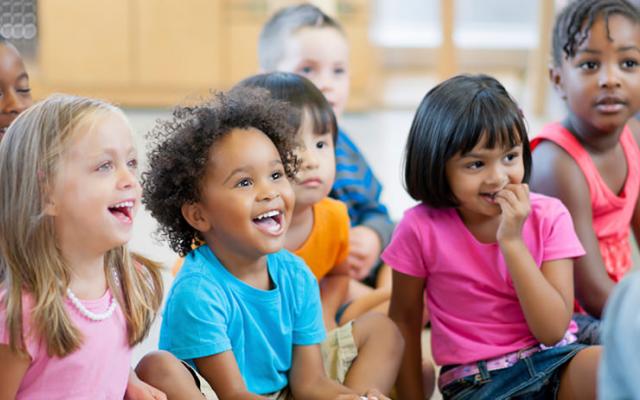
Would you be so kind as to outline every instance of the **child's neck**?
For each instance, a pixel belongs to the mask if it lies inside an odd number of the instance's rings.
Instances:
[[[314,219],[313,205],[307,205],[303,206],[295,205],[291,222],[285,237],[285,248],[290,251],[295,251],[301,248],[307,240],[313,229]]]
[[[252,256],[239,254],[233,249],[227,248],[230,246],[220,245],[220,241],[210,238],[204,233],[205,241],[211,250],[226,270],[239,280],[253,287],[264,290],[268,290],[272,287],[267,267],[267,255],[258,255]]]
[[[624,125],[616,128],[612,131],[606,132],[599,131],[594,127],[582,121],[572,114],[571,114],[564,120],[563,124],[580,142],[588,152],[594,154],[605,153],[618,146],[621,135],[624,129]]]
[[[497,240],[497,232],[500,222],[500,216],[494,217],[484,217],[476,215],[472,215],[457,208],[457,212],[462,222],[468,230],[475,238],[478,241],[482,243],[495,243]]]
[[[64,258],[71,268],[71,273],[70,288],[78,298],[88,300],[97,299],[103,296],[107,288],[107,284],[104,265],[104,254],[96,254],[81,246],[74,246],[71,249],[61,246],[61,251]]]

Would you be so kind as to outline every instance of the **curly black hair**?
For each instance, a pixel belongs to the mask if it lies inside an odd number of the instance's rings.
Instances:
[[[640,11],[633,5],[625,0],[573,0],[560,12],[556,18],[553,30],[552,46],[553,60],[555,67],[560,65],[563,57],[570,58],[574,57],[577,49],[587,38],[590,30],[597,18],[601,16],[604,18],[608,34],[608,27],[609,17],[613,15],[622,15],[628,18],[635,23],[640,23]]]
[[[272,99],[268,91],[257,88],[245,88],[226,93],[217,93],[203,103],[192,106],[177,106],[169,120],[159,120],[154,128],[146,137],[149,143],[148,162],[148,170],[142,174],[143,203],[160,225],[157,232],[160,237],[168,242],[171,248],[182,256],[192,250],[192,245],[202,240],[201,236],[182,216],[181,207],[185,204],[192,204],[200,200],[202,182],[208,162],[211,147],[228,133],[235,129],[255,128],[266,134],[276,146],[282,160],[286,174],[290,178],[294,177],[297,167],[297,161],[293,153],[295,132],[288,122],[288,114],[293,111],[287,103]]]

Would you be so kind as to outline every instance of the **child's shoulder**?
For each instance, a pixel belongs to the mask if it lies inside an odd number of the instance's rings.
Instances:
[[[314,205],[314,211],[315,215],[319,218],[323,218],[342,219],[346,217],[348,220],[348,212],[346,204],[339,200],[328,197],[326,197],[315,204]]]
[[[315,280],[315,279],[307,266],[304,260],[300,257],[285,249],[280,250],[280,251],[267,255],[267,261],[270,273],[284,279],[291,279],[295,280],[302,279],[308,279]]]

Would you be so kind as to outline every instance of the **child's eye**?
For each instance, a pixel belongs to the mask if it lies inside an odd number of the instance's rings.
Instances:
[[[624,60],[622,63],[622,67],[626,69],[630,69],[638,66],[638,62],[636,60],[632,59],[627,59],[629,60]]]
[[[248,178],[242,178],[236,183],[235,187],[249,187],[252,183],[250,179]]]
[[[346,68],[338,67],[340,68],[335,68],[334,70],[334,74],[340,75],[338,74],[344,74],[346,70],[344,69]]]
[[[519,155],[518,153],[510,153],[505,156],[505,161],[510,162],[516,159]]]
[[[313,72],[313,68],[309,66],[305,66],[301,68],[300,67],[300,72],[304,74],[309,74]]]
[[[579,64],[579,68],[585,70],[593,70],[597,68],[598,67],[598,63],[594,61],[586,61]]]
[[[277,180],[283,177],[284,175],[285,174],[281,171],[276,171],[271,174],[271,175],[272,180]]]
[[[18,93],[27,94],[31,92],[31,88],[24,88],[22,89],[16,89],[16,90]]]
[[[470,163],[469,163],[464,166],[468,169],[477,169],[481,168],[484,164],[483,162],[479,161],[475,161]]]
[[[134,159],[129,160],[127,163],[128,167],[134,170],[137,170],[138,166],[138,160],[134,158]]]
[[[316,147],[319,149],[320,149],[324,148],[328,146],[328,143],[324,141],[319,141],[316,143]]]
[[[113,163],[110,161],[106,161],[108,162],[101,163],[96,169],[96,171],[102,172],[106,172],[112,170],[113,168]]]

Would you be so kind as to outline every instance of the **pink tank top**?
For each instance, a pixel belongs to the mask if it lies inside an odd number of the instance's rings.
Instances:
[[[571,133],[559,123],[554,123],[545,126],[540,134],[535,137],[531,143],[532,150],[543,140],[552,141],[563,149],[575,160],[585,177],[589,188],[593,215],[593,225],[605,266],[609,275],[614,282],[618,282],[632,266],[630,241],[629,237],[630,225],[640,190],[640,150],[629,128],[625,127],[620,137],[620,141],[626,160],[628,170],[626,180],[621,192],[617,195],[613,193],[604,181],[588,153]]]

